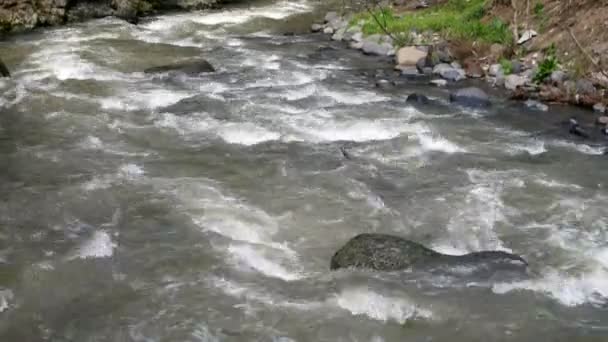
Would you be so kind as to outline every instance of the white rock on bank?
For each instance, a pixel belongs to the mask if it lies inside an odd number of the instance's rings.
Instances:
[[[415,66],[418,61],[422,58],[425,58],[427,54],[426,52],[414,46],[407,46],[399,49],[396,54],[396,63],[401,66]]]
[[[503,72],[502,67],[500,64],[492,64],[489,68],[488,70],[488,74],[493,77],[499,76],[498,75],[498,74]]]
[[[432,80],[431,79],[430,84],[434,85],[438,87],[443,87],[447,86],[447,81],[443,79],[435,79],[437,80]]]
[[[519,45],[523,44],[530,40],[534,37],[538,35],[538,34],[536,31],[532,30],[527,30],[522,33],[518,42]]]

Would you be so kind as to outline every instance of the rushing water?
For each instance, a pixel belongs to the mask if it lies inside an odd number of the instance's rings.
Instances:
[[[600,149],[558,136],[531,134],[550,125],[544,122],[570,115],[567,108],[541,115],[497,99],[493,110],[475,112],[445,105],[446,90],[428,88],[423,82],[408,81],[389,91],[373,87],[375,69],[390,65],[347,49],[321,35],[281,35],[287,30],[299,32],[309,25],[314,3],[292,1],[259,4],[210,12],[164,15],[136,26],[108,18],[19,36],[0,43],[3,59],[12,66],[13,78],[0,80],[0,341],[607,341],[608,331],[608,184],[607,162]],[[483,283],[442,276],[404,272],[389,274],[350,271],[328,272],[331,255],[350,238],[363,231],[399,234],[452,255],[490,249],[513,251],[529,260],[534,275],[531,279]],[[195,77],[143,74],[142,69],[202,55],[218,68],[216,73]],[[406,95],[419,90],[439,99],[439,105],[417,109],[405,103]],[[339,149],[344,145],[352,158],[345,160]]]

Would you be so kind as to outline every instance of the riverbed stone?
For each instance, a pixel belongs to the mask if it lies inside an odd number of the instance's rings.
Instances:
[[[0,58],[0,76],[3,77],[11,77],[10,72],[8,68]]]
[[[346,27],[344,27],[336,30],[332,36],[331,39],[335,41],[340,41],[344,39],[344,35],[346,31]]]
[[[194,76],[203,73],[215,72],[215,68],[206,60],[200,59],[201,60],[190,61],[154,67],[149,68],[144,70],[145,73],[157,73],[174,72],[178,72],[183,73],[187,75]]]
[[[538,101],[529,99],[525,103],[525,105],[529,108],[534,110],[546,112],[549,109],[548,106]]]
[[[364,40],[362,45],[362,49],[365,54],[372,55],[386,56],[390,55],[393,50],[393,46],[387,43],[377,43],[372,41]]]
[[[425,104],[429,104],[430,101],[428,97],[424,95],[416,93],[409,94],[406,100],[406,103]]]
[[[326,34],[332,34],[334,33],[334,29],[333,28],[328,26],[323,29],[323,33]]]
[[[335,20],[340,18],[340,17],[337,12],[333,11],[327,12],[324,18],[324,20],[327,24],[328,23]]]
[[[550,80],[554,83],[558,85],[560,85],[565,81],[567,80],[567,75],[564,71],[560,70],[555,70],[557,71],[552,72],[550,78]]]
[[[311,31],[314,32],[318,32],[322,31],[324,27],[323,26],[323,25],[316,23],[311,25]]]
[[[491,102],[488,95],[481,89],[476,87],[471,87],[465,88],[450,93],[450,102],[470,107],[487,107],[491,106]]]
[[[441,254],[416,242],[392,235],[384,234],[360,234],[351,239],[334,254],[330,263],[330,270],[345,269],[363,269],[379,271],[396,271],[409,269],[448,270],[452,267],[456,268],[467,267],[474,269],[470,274],[480,272],[489,276],[495,272],[504,271],[513,271],[525,274],[528,264],[524,259],[516,255],[500,251],[481,251],[458,256]]]
[[[596,103],[593,107],[594,112],[602,114],[606,113],[606,106],[602,103]]]
[[[608,124],[608,116],[601,116],[596,119],[596,124],[602,126],[607,126]]]
[[[478,61],[472,58],[467,58],[464,62],[464,68],[466,76],[472,78],[479,78],[483,77],[484,73],[484,72],[481,66]]]
[[[596,90],[593,84],[590,80],[585,79],[581,79],[577,81],[576,82],[576,92],[581,95],[594,95],[596,94]]]
[[[452,81],[459,81],[466,78],[465,72],[461,69],[455,68],[450,64],[442,63],[435,66],[432,73],[438,75],[447,80]]]
[[[509,90],[514,90],[526,84],[527,80],[526,77],[512,74],[505,77],[505,87]]]
[[[415,66],[419,60],[425,58],[427,54],[426,52],[414,46],[407,46],[399,49],[396,54],[396,61],[398,65],[405,66]]]

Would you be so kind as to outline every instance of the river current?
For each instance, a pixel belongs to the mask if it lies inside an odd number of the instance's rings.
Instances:
[[[536,134],[570,115],[589,115],[570,108],[551,108],[550,113],[538,113],[495,96],[492,109],[475,111],[447,104],[447,89],[432,88],[423,81],[401,79],[399,85],[389,89],[374,87],[375,74],[391,74],[391,63],[350,50],[323,35],[305,33],[311,22],[323,12],[314,1],[275,1],[233,6],[213,11],[169,14],[147,19],[137,26],[111,18],[13,36],[0,43],[1,56],[12,69],[13,79],[0,79],[0,341],[474,341],[608,341],[608,163],[602,149],[558,134]],[[483,250],[505,250],[528,259],[533,275],[530,279],[484,282],[413,272],[382,273],[328,270],[332,254],[350,238],[365,231],[400,235],[451,255]],[[207,59],[218,71],[198,76],[142,73],[145,68],[200,57]],[[404,101],[411,92],[421,92],[436,100],[436,105],[415,107]]]

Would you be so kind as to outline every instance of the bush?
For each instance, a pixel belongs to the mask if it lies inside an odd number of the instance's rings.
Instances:
[[[502,68],[503,72],[505,76],[508,75],[512,74],[513,70],[513,65],[511,61],[507,59],[504,58],[500,60],[500,64]]]
[[[546,50],[546,55],[542,62],[539,65],[538,71],[536,73],[533,80],[536,83],[541,83],[547,78],[555,71],[558,70],[558,61],[556,55],[556,49],[554,43]]]

